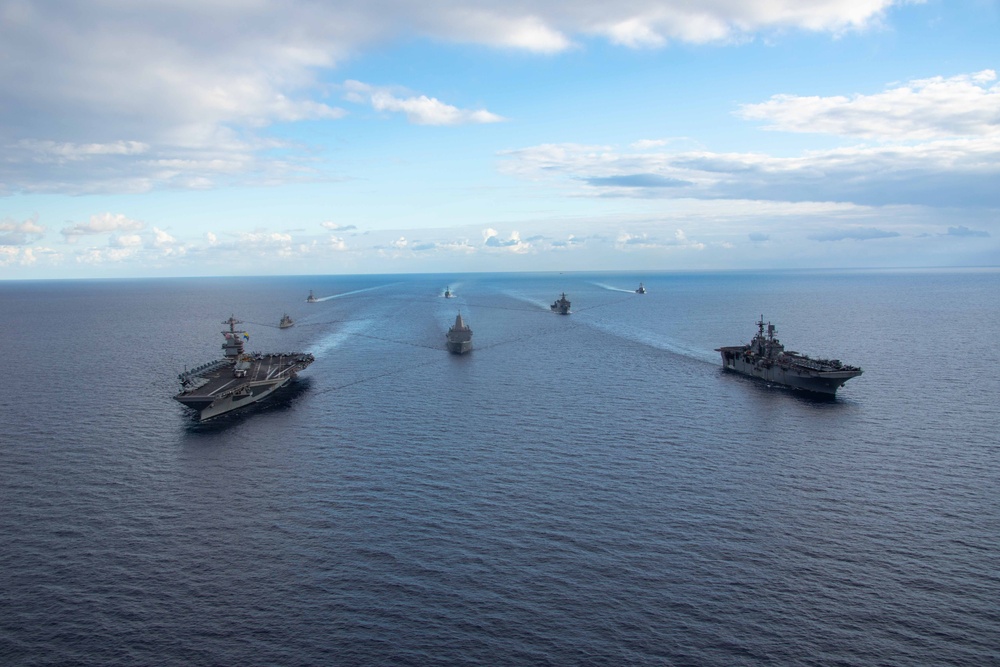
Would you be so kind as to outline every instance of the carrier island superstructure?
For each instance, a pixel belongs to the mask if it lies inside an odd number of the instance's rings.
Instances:
[[[174,396],[175,400],[197,411],[199,420],[203,421],[258,402],[291,382],[298,372],[309,366],[315,360],[312,354],[300,352],[280,353],[245,353],[244,342],[250,336],[244,331],[235,329],[240,321],[231,316],[225,323],[229,328],[221,332],[224,337],[222,348],[224,355],[222,359],[209,362],[180,374],[181,392]]]
[[[745,345],[716,348],[721,354],[723,365],[725,369],[796,389],[820,394],[835,395],[838,389],[849,380],[862,374],[861,368],[844,364],[838,359],[814,359],[800,353],[786,350],[775,335],[776,327],[770,323],[765,324],[762,316],[757,323],[758,331],[750,343]]]

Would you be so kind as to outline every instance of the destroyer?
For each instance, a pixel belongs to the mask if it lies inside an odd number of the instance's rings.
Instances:
[[[758,331],[749,345],[721,347],[715,350],[721,353],[723,365],[725,369],[804,391],[830,395],[835,395],[837,390],[850,379],[862,374],[862,368],[842,364],[840,360],[812,359],[808,356],[791,351],[785,351],[784,347],[775,336],[776,327],[768,322],[766,334],[762,315],[758,323]]]
[[[565,293],[562,293],[560,298],[551,305],[550,308],[552,312],[564,315],[570,314],[570,302],[566,297]]]
[[[279,323],[279,328],[283,329],[288,328],[294,325],[294,322],[290,316],[286,313],[284,314]]]
[[[306,300],[307,303],[313,303],[317,302],[317,300],[312,290],[310,290],[309,294]]]
[[[635,293],[640,294],[645,294],[646,290],[642,282],[639,286],[635,291]]]
[[[472,330],[463,320],[460,312],[456,317],[455,322],[446,335],[447,343],[447,348],[449,352],[460,355],[472,350]]]
[[[444,293],[444,297],[447,298],[452,298],[452,294],[450,291],[450,287],[447,287]]]
[[[315,360],[312,354],[298,352],[286,353],[244,353],[244,341],[250,338],[246,331],[239,331],[234,328],[240,321],[231,316],[224,324],[228,324],[228,330],[221,331],[226,341],[221,345],[225,358],[206,363],[180,374],[181,392],[174,396],[175,400],[197,411],[200,422],[260,401],[287,384]]]

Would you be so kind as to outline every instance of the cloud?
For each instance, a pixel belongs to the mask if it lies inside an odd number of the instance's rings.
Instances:
[[[142,237],[137,234],[127,234],[125,235],[113,236],[109,241],[109,245],[122,248],[137,247],[142,246]]]
[[[97,248],[89,248],[78,253],[75,258],[77,263],[94,265],[110,263],[120,263],[134,257],[140,251],[139,247],[133,246],[121,248],[117,247]]]
[[[850,228],[852,229],[832,230],[827,232],[811,235],[807,238],[821,242],[851,240],[863,241],[868,240],[899,237],[900,233],[893,231],[888,231],[875,228]]]
[[[786,94],[776,95],[766,102],[741,106],[737,114],[744,119],[766,121],[765,129],[801,133],[819,133],[868,139],[913,141],[962,137],[992,137],[1000,140],[1000,87],[994,70],[984,70],[973,74],[913,80],[873,95],[818,97],[804,97]]]
[[[292,243],[293,240],[290,234],[278,232],[255,231],[253,232],[242,232],[237,234],[238,244],[243,245],[249,248],[264,249],[285,247]]]
[[[262,0],[246,3],[212,1],[154,3],[137,12],[129,3],[65,0],[59,3],[5,2],[0,10],[0,151],[0,193],[45,192],[71,193],[144,192],[160,188],[210,188],[222,185],[271,183],[318,177],[311,148],[274,140],[267,129],[285,123],[337,121],[347,112],[329,101],[331,73],[346,59],[358,59],[365,51],[425,40],[434,43],[469,44],[541,54],[561,53],[598,37],[627,48],[659,47],[674,42],[738,42],[758,33],[795,29],[835,33],[876,24],[887,9],[904,0],[832,0],[804,4],[795,0],[717,0],[693,4],[684,0],[533,2],[439,0],[417,3],[400,0],[330,2]],[[497,122],[501,117],[484,109],[464,109],[426,95],[399,95],[393,90],[370,87],[367,103],[385,112],[405,114],[413,123],[436,125]]]
[[[960,237],[977,237],[986,238],[991,236],[987,231],[975,230],[959,225],[961,226],[949,227],[946,235]]]
[[[46,232],[46,228],[38,223],[38,215],[18,223],[8,218],[0,221],[0,246],[21,246],[36,242],[42,238]]]
[[[748,235],[749,240],[754,243],[761,243],[766,242],[770,240],[770,235],[763,233],[757,232],[753,232]]]
[[[9,245],[0,244],[0,266],[18,266],[27,267],[35,265],[40,262],[51,264],[56,264],[62,261],[62,255],[51,248],[39,246],[31,247],[17,247]]]
[[[60,232],[69,243],[73,243],[83,236],[117,232],[127,232],[139,230],[145,228],[145,223],[131,219],[122,214],[115,214],[107,213],[92,215],[88,223],[82,223],[62,229]]]
[[[329,221],[325,221],[319,224],[324,228],[333,231],[345,231],[356,230],[358,226],[351,224],[347,225],[343,225]]]
[[[419,125],[437,125],[441,126],[501,122],[504,118],[485,110],[464,110],[423,95],[398,98],[393,89],[385,87],[376,87],[357,81],[348,81],[344,84],[348,99],[355,102],[369,103],[376,111],[403,112],[411,123]]]
[[[638,249],[657,249],[686,248],[698,250],[702,250],[707,246],[703,243],[690,240],[682,229],[676,229],[672,238],[662,239],[644,233],[638,234],[633,234],[629,232],[620,232],[616,240],[616,246],[619,250]]]
[[[647,150],[653,148],[659,148],[668,145],[668,140],[644,140],[646,139],[633,142],[630,147],[637,150]]]
[[[914,145],[856,146],[809,152],[794,157],[780,157],[757,153],[715,153],[704,151],[637,153],[612,148],[569,144],[546,144],[499,153],[501,172],[538,182],[586,183],[588,187],[572,194],[595,196],[613,195],[639,197],[761,200],[795,202],[847,202],[866,205],[898,204],[967,207],[1000,207],[1000,139],[981,137],[931,141]],[[620,187],[625,184],[638,182],[634,175],[643,173],[650,184],[659,178],[664,187]]]
[[[626,174],[614,176],[592,177],[582,179],[590,185],[597,187],[653,188],[671,188],[691,185],[690,182],[649,173],[643,174]]]
[[[525,253],[530,251],[533,246],[529,243],[525,242],[520,239],[520,235],[518,231],[512,231],[510,235],[507,239],[502,239],[497,231],[492,228],[488,228],[482,231],[483,239],[484,237],[483,245],[488,248],[505,250],[514,253]]]
[[[937,207],[1000,208],[1000,86],[992,69],[949,78],[918,79],[873,96],[805,98],[778,95],[762,105],[746,105],[740,109],[742,117],[772,120],[771,129],[823,132],[860,139],[877,138],[880,142],[804,152],[794,156],[779,156],[762,153],[726,153],[703,150],[667,150],[667,143],[640,139],[626,148],[577,144],[544,144],[500,152],[502,172],[536,181],[558,181],[583,183],[590,187],[570,193],[587,196],[761,200],[795,202],[847,202],[867,206],[918,205]]]

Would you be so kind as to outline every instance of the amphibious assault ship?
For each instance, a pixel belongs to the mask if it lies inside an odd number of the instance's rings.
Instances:
[[[463,320],[460,312],[456,317],[455,322],[446,335],[447,344],[447,348],[449,352],[460,355],[472,350],[472,330]]]
[[[835,395],[837,390],[850,379],[862,374],[862,368],[847,365],[838,360],[817,359],[792,351],[785,351],[784,347],[775,336],[776,327],[768,322],[765,335],[765,324],[762,316],[758,323],[758,331],[749,345],[721,347],[715,350],[721,353],[723,365],[725,369],[796,389],[822,394]]]
[[[550,308],[552,312],[564,315],[570,314],[570,301],[566,298],[566,294],[562,293],[560,298],[551,305]]]
[[[235,325],[242,323],[232,316],[222,324],[228,324],[228,330],[221,331],[225,340],[222,346],[225,358],[206,363],[180,374],[181,390],[173,399],[198,412],[199,420],[203,421],[258,402],[286,385],[314,361],[314,355],[300,352],[282,353],[244,353],[244,341],[250,338],[245,331],[236,330]]]

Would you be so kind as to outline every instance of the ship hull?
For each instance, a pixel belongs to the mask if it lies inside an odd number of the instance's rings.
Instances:
[[[259,402],[290,383],[298,373],[314,361],[312,355],[301,353],[286,354],[267,354],[247,355],[243,361],[222,360],[204,365],[181,376],[183,390],[174,399],[197,412],[199,421],[210,419]]]
[[[473,349],[471,340],[467,341],[448,341],[446,345],[448,351],[453,354],[460,355],[469,352]]]
[[[743,355],[732,353],[723,348],[721,351],[724,370],[730,371],[797,390],[826,395],[834,395],[848,380],[861,374],[859,370],[839,370],[825,371],[802,368],[774,363],[769,364],[745,359]]]
[[[269,396],[279,389],[289,384],[291,377],[285,377],[272,381],[246,383],[233,388],[227,395],[217,396],[186,396],[182,393],[174,397],[177,401],[197,411],[199,421],[204,421],[257,403]]]

